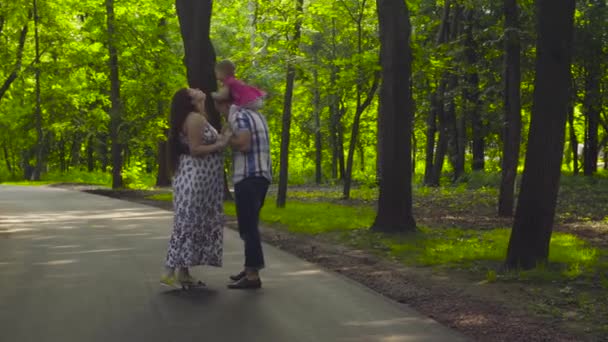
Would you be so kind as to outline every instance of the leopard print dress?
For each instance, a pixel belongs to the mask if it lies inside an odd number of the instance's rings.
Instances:
[[[203,265],[222,267],[224,217],[223,210],[223,157],[221,153],[212,153],[201,157],[193,157],[188,154],[182,154],[179,158],[179,163],[173,182],[174,227],[170,240],[165,265],[172,268],[187,267]],[[219,136],[217,132],[211,125],[206,124],[203,134],[203,144],[214,144]],[[181,136],[182,143],[186,145],[186,137]]]

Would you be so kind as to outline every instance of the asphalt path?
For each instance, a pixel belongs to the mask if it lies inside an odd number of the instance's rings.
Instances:
[[[341,276],[328,272],[268,245],[264,246],[268,267],[263,273],[263,289],[251,291],[230,290],[226,288],[228,275],[241,269],[242,261],[242,243],[234,231],[225,230],[224,268],[194,268],[193,274],[207,282],[209,288],[187,292],[160,287],[159,280],[172,222],[172,212],[134,203],[50,187],[24,187],[0,186],[0,341],[26,342],[113,341],[221,341],[262,341],[266,342],[329,341],[464,341],[461,335],[416,312],[404,305],[393,302],[370,290]]]

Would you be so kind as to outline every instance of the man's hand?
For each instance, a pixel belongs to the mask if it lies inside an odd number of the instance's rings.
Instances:
[[[251,144],[252,136],[250,131],[245,130],[234,133],[230,139],[230,145],[236,150],[240,152],[244,152],[245,153],[251,151]]]

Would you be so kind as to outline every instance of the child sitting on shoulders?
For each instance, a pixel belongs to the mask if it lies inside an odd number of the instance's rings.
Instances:
[[[249,85],[242,81],[235,78],[235,64],[228,60],[224,60],[216,65],[215,70],[217,79],[221,81],[223,86],[219,91],[210,93],[214,100],[219,101],[224,101],[231,100],[238,106],[257,111],[262,107],[264,98],[266,94],[261,90]]]

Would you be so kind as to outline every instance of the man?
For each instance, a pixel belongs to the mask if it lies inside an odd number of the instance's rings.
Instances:
[[[268,127],[265,117],[256,111],[249,109],[232,105],[225,101],[216,103],[216,108],[227,117],[228,125],[227,129],[232,129],[233,135],[229,142],[233,150],[233,178],[238,225],[240,235],[244,242],[245,252],[245,259],[244,270],[238,274],[230,277],[234,281],[227,286],[231,289],[256,289],[262,287],[259,272],[264,266],[264,257],[261,242],[259,227],[259,216],[272,176]]]

